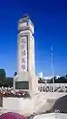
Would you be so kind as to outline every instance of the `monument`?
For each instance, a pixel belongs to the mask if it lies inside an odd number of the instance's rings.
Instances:
[[[17,63],[18,67],[17,75],[14,77],[13,86],[15,90],[26,90],[30,92],[37,92],[38,90],[38,79],[35,75],[35,59],[34,44],[34,35],[33,37],[34,31],[34,26],[28,15],[24,15],[24,17],[19,20],[18,25],[18,43],[17,41],[18,47],[18,59]]]

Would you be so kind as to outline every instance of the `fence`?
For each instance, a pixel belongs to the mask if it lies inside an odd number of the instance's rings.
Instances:
[[[40,84],[38,84],[38,89],[40,92],[53,92],[53,90],[54,90],[54,92],[67,92],[67,83],[55,83],[53,84],[53,83],[40,83]],[[54,88],[54,89],[53,88]]]

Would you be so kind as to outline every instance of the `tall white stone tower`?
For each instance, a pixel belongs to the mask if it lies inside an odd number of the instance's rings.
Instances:
[[[18,29],[19,33],[18,34],[18,73],[20,73],[24,71],[27,72],[28,71],[34,74],[35,72],[35,64],[34,60],[35,62],[34,58],[35,54],[34,56],[34,39],[33,35],[34,31],[34,27],[29,17],[30,16],[25,15],[21,20],[20,18],[18,25]]]
[[[34,36],[33,38],[34,30],[34,26],[30,19],[28,15],[25,15],[24,17],[19,20],[18,25],[18,59],[17,63],[18,65],[18,69],[17,74],[18,72],[17,76],[14,77],[14,84],[13,82],[14,86],[14,89],[18,89],[27,90],[35,92],[38,90],[38,81],[36,76],[35,75],[35,59],[34,44]]]

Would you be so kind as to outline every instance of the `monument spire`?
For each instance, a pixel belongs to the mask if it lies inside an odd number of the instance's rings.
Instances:
[[[17,78],[13,81],[15,81],[14,84],[14,88],[16,89],[20,89],[24,90],[25,89],[30,91],[34,90],[38,90],[38,87],[36,86],[38,81],[35,75],[35,59],[34,44],[34,36],[33,38],[34,30],[34,26],[29,16],[30,15],[25,14],[23,17],[23,18],[20,19],[18,25],[18,32],[19,30],[18,37],[18,75],[14,78]]]

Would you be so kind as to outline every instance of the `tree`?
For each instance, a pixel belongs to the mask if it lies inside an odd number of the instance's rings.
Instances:
[[[13,78],[9,77],[6,77],[5,85],[8,87],[13,87]]]
[[[15,77],[17,74],[17,72],[15,72],[14,75]]]
[[[66,73],[66,77],[67,79],[67,75]]]
[[[0,87],[4,86],[5,87],[10,87],[8,86],[12,87],[13,85],[13,78],[11,77],[6,77],[6,73],[4,69],[0,69]]]
[[[6,73],[4,69],[0,69],[0,85],[1,87],[4,83],[6,78]]]
[[[0,69],[0,76],[1,78],[5,78],[6,77],[6,73],[4,69]]]

